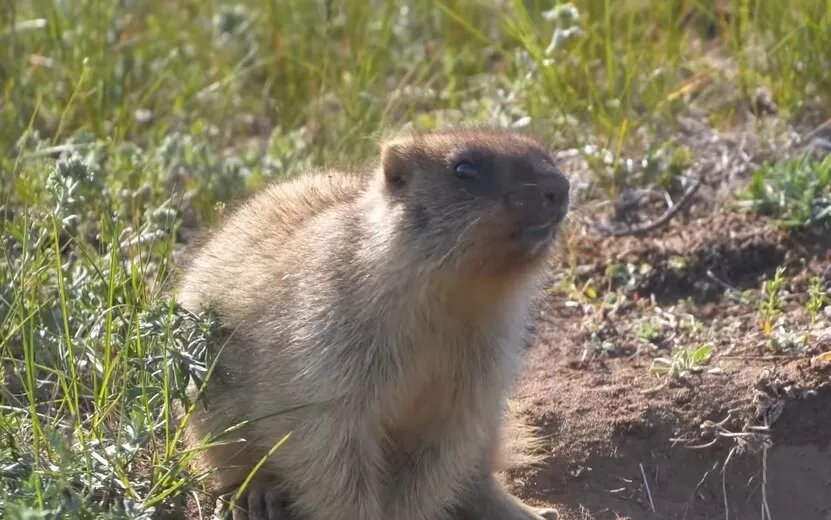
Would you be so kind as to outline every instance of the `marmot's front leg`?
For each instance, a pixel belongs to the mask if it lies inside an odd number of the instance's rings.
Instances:
[[[316,410],[315,416],[302,421],[292,429],[291,437],[263,464],[262,470],[267,477],[253,485],[239,505],[241,509],[234,520],[383,520],[379,488],[383,480],[379,472],[382,454],[372,420],[365,417],[356,406],[342,402],[337,406],[327,407]],[[260,431],[269,431],[263,425],[259,425]],[[268,436],[264,433],[252,437],[261,438]],[[279,485],[280,480],[289,484],[284,487]]]
[[[463,498],[461,505],[454,509],[452,516],[453,520],[556,520],[560,518],[558,511],[550,508],[531,508],[509,493],[491,476],[486,476]]]

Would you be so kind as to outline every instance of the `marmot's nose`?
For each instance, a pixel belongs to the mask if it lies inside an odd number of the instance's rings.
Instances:
[[[515,189],[506,194],[505,203],[509,209],[545,220],[553,218],[562,218],[567,210],[569,195],[570,184],[567,178],[560,172],[556,170],[552,170],[536,174],[531,178],[520,182]]]
[[[547,172],[540,175],[540,188],[548,205],[558,208],[565,208],[568,206],[570,185],[569,181],[560,171]]]

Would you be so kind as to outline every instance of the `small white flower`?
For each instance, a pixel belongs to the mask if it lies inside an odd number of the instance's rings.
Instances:
[[[543,18],[548,21],[553,21],[566,24],[575,21],[579,18],[579,10],[571,3],[566,3],[558,5],[551,9],[542,13]]]

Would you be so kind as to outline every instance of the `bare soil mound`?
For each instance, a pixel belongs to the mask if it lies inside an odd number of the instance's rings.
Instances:
[[[791,328],[802,330],[809,326],[801,298],[810,277],[827,275],[829,247],[820,240],[784,234],[768,222],[738,213],[724,213],[672,225],[648,238],[605,238],[588,233],[578,237],[575,257],[578,274],[570,287],[593,288],[575,295],[557,287],[542,305],[527,369],[515,398],[529,423],[538,427],[545,440],[542,463],[509,471],[504,477],[515,492],[533,504],[557,506],[563,520],[624,519],[831,520],[831,369],[813,355],[831,349],[829,330],[809,330],[807,346],[798,353],[771,350],[769,334],[760,329],[758,303],[743,298],[742,291],[771,279],[778,265],[799,267],[788,280],[793,286],[778,312]],[[677,376],[651,373],[652,361],[686,344],[694,347],[706,343],[714,347],[707,364]],[[594,297],[586,304],[586,291]]]

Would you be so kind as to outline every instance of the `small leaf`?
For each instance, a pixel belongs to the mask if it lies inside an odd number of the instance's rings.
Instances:
[[[708,343],[703,345],[696,349],[692,355],[692,359],[693,363],[698,364],[708,360],[712,353],[713,349],[713,345]]]
[[[595,289],[591,286],[588,286],[584,288],[584,293],[588,298],[593,300],[597,298],[597,293]]]
[[[824,363],[831,363],[831,351],[829,351],[818,355],[812,358],[811,362],[813,363],[811,364]]]

